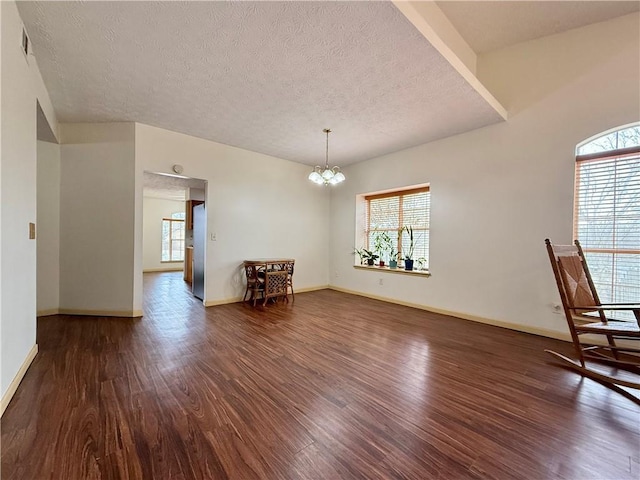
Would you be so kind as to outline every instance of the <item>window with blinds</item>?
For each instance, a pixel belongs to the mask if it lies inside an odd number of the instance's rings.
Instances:
[[[577,152],[576,167],[574,218],[574,238],[579,240],[584,250],[588,265],[601,301],[605,303],[637,302],[640,298],[640,124],[604,135],[579,147]]]
[[[366,206],[366,229],[367,249],[372,250],[374,245],[376,232],[384,232],[388,234],[392,241],[394,251],[400,253],[400,259],[409,254],[410,243],[409,234],[404,227],[413,227],[414,249],[412,257],[414,261],[419,261],[423,268],[429,268],[429,229],[430,207],[430,192],[428,186],[414,189],[365,196]],[[389,257],[381,259],[388,261]]]
[[[172,213],[172,218],[162,218],[162,233],[161,262],[176,262],[184,260],[185,238],[185,212]]]

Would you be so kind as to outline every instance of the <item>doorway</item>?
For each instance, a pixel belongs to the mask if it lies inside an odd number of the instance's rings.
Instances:
[[[205,238],[200,239],[198,234],[206,230],[206,215],[195,212],[197,207],[205,212],[206,180],[149,172],[143,172],[143,198],[142,261],[144,281],[143,286],[148,284],[145,277],[162,272],[173,272],[172,277],[180,277],[184,285],[179,286],[181,291],[186,287],[190,293],[200,300],[204,300]]]

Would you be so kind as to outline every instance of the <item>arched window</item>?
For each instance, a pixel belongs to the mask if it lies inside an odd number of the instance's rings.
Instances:
[[[640,299],[640,122],[587,141],[577,147],[574,216],[574,238],[578,239],[583,247],[592,276],[600,297],[604,303],[637,303]]]

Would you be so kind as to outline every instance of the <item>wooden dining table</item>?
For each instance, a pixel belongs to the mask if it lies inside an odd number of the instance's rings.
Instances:
[[[272,298],[283,297],[288,303],[288,286],[290,282],[289,276],[293,274],[293,266],[296,260],[288,258],[260,258],[244,260],[244,266],[247,282],[247,287],[244,297],[246,301],[247,293],[251,292],[251,296],[248,300],[252,300],[255,307],[258,293],[263,295],[263,305],[266,305],[267,299]]]

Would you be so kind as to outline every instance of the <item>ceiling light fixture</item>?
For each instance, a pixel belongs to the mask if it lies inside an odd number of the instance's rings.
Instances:
[[[331,133],[331,129],[323,129],[323,131],[326,135],[326,161],[324,170],[319,166],[315,166],[314,170],[308,176],[309,180],[319,185],[335,185],[344,181],[345,177],[337,165],[330,169],[328,161],[328,153],[329,133]]]

